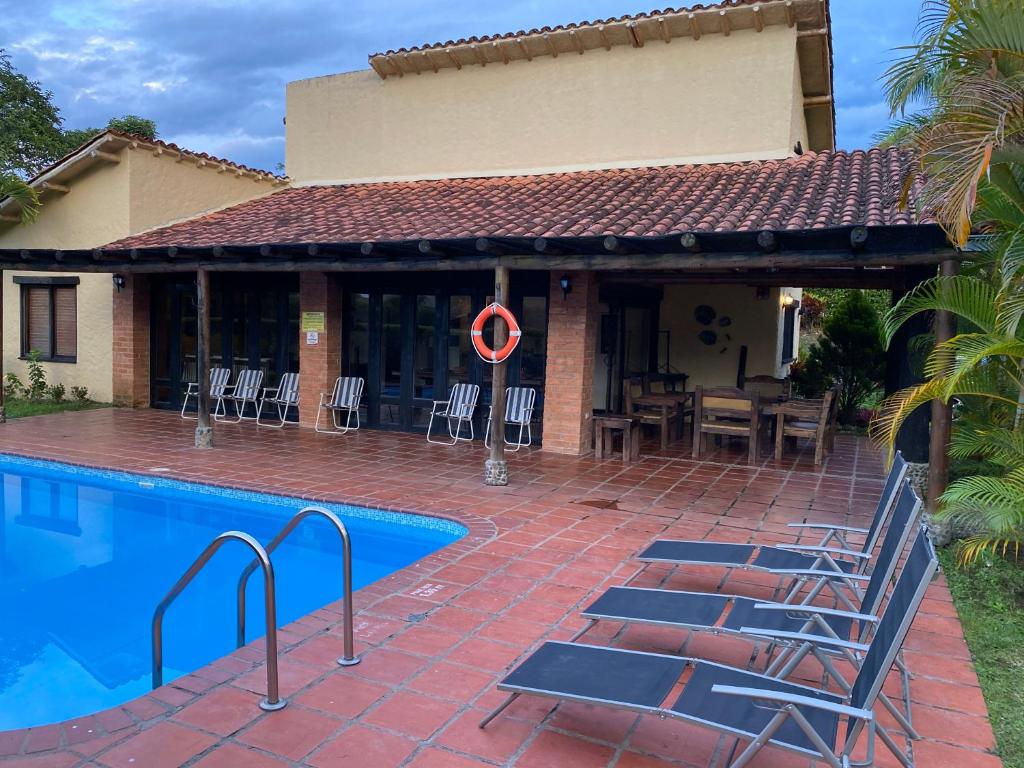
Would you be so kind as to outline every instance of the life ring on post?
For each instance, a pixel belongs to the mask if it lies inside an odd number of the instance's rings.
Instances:
[[[475,319],[472,325],[471,335],[475,350],[482,360],[491,364],[497,364],[506,361],[519,344],[522,332],[513,314],[505,307],[495,301],[484,308]],[[508,339],[503,347],[498,350],[491,350],[483,340],[483,329],[486,322],[494,316],[502,317],[508,327]]]

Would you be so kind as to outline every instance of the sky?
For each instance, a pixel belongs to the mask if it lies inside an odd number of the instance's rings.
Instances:
[[[284,157],[285,86],[288,81],[366,68],[368,54],[400,47],[653,10],[653,0],[353,0],[176,0],[172,3],[132,0],[0,0],[0,47],[8,51],[16,68],[50,90],[68,128],[104,126],[109,118],[129,113],[156,120],[160,137],[194,151],[202,151],[271,171]],[[888,123],[879,77],[893,56],[892,48],[911,42],[921,0],[832,0],[838,147],[848,149],[870,146],[872,136]]]

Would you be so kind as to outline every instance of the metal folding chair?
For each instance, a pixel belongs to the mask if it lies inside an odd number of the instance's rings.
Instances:
[[[344,434],[351,430],[358,430],[360,426],[360,418],[359,411],[364,385],[364,379],[356,377],[338,377],[331,393],[321,393],[316,423],[315,430],[325,434]],[[320,424],[322,412],[326,410],[331,414],[333,429],[321,429]],[[345,413],[345,425],[341,426],[340,415]],[[355,416],[355,426],[350,426],[353,415]]]
[[[230,369],[217,367],[211,369],[209,374],[211,399],[216,399],[214,414],[224,411],[223,397],[231,375]],[[197,382],[189,382],[187,386],[183,401],[181,412],[181,419],[197,419],[198,416],[185,415],[189,398],[194,397],[198,399],[199,389]]]
[[[251,404],[258,411],[258,401],[261,391],[263,372],[259,370],[245,369],[239,372],[235,385],[226,387],[221,399],[224,403],[231,402],[236,412],[235,418],[228,418],[226,412],[226,404],[223,408],[223,413],[219,416],[215,413],[215,420],[231,423],[237,423],[243,420],[254,420],[259,417],[244,417],[244,410],[247,404]]]
[[[290,372],[283,375],[277,388],[264,388],[257,409],[257,424],[277,428],[283,428],[287,420],[288,413],[291,408],[297,408],[299,401],[299,374]],[[261,421],[263,410],[267,405],[276,406],[278,415],[278,423],[266,423]]]
[[[505,435],[505,445],[512,447],[510,452],[517,452],[520,448],[529,446],[532,442],[532,433],[531,424],[536,396],[536,390],[532,388],[512,387],[506,389],[505,426],[518,427],[518,437],[510,442]],[[489,447],[493,416],[493,405],[489,410],[488,420],[484,438],[485,446]],[[524,434],[526,438],[524,443]]]
[[[460,441],[471,441],[475,437],[473,419],[480,391],[479,386],[463,383],[458,383],[453,386],[450,396],[447,401],[442,400],[433,402],[427,433],[428,442],[437,444],[454,445]],[[441,417],[447,420],[449,440],[436,440],[431,437],[433,424],[435,417]],[[468,425],[469,433],[468,437],[461,436],[463,425]]]

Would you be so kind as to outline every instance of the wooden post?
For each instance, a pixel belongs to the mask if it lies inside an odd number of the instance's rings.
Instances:
[[[508,470],[505,458],[505,420],[507,372],[508,360],[493,365],[491,405],[491,444],[488,459],[485,463],[485,484],[493,486],[508,486]],[[495,301],[504,306],[508,300],[509,286],[509,271],[507,267],[499,266],[495,268]],[[494,321],[494,349],[500,349],[507,340],[508,328],[502,318],[496,317]]]
[[[211,397],[210,385],[210,289],[209,272],[205,269],[199,268],[196,273],[197,301],[197,369],[198,391],[198,418],[195,434],[195,447],[204,448],[213,448],[213,434],[210,416]]]
[[[927,314],[919,313],[903,324],[894,336],[887,351],[885,392],[887,396],[899,390],[921,383],[924,378],[911,356],[912,349],[911,340],[916,336],[931,333],[931,321]],[[901,451],[904,459],[913,464],[923,464],[928,463],[930,410],[921,406],[908,416],[896,437],[896,449]],[[907,267],[904,277],[905,281],[903,289],[893,292],[893,303],[920,282],[935,275],[935,267]]]
[[[952,419],[952,404],[936,399],[931,403],[931,422],[927,498],[927,510],[932,513],[937,511],[939,498],[945,490],[948,483],[949,471],[949,447]],[[934,333],[936,346],[952,338],[957,331],[953,313],[943,310],[935,313]],[[940,264],[940,276],[949,277],[957,275],[959,264],[956,260],[946,260]]]

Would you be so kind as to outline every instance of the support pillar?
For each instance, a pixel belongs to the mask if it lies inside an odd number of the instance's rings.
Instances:
[[[885,390],[887,396],[897,391],[920,383],[924,380],[922,368],[924,360],[923,351],[916,354],[911,342],[915,337],[930,333],[930,318],[926,313],[920,313],[911,318],[901,327],[893,338],[887,351],[887,360]],[[921,407],[915,410],[905,421],[896,438],[896,448],[902,452],[904,459],[913,464],[924,464],[928,463],[930,409]],[[893,304],[921,282],[935,275],[935,267],[911,267],[906,269],[903,290],[893,292]]]
[[[300,272],[300,307],[299,362],[300,384],[299,415],[300,426],[311,428],[315,426],[319,397],[322,392],[330,392],[341,371],[342,353],[342,296],[341,285],[336,275],[322,272]],[[317,325],[321,314],[323,318],[322,330],[311,331],[312,326]]]
[[[147,408],[150,404],[150,284],[147,275],[131,274],[124,276],[124,285],[119,289],[114,288],[112,319],[113,323],[112,375],[113,404],[120,407],[135,408]]]
[[[570,455],[580,455],[590,451],[592,442],[593,387],[599,320],[597,275],[592,272],[579,271],[565,274],[569,281],[569,292],[565,294],[560,284],[562,272],[552,272],[550,276],[544,412],[543,419],[543,450]]]
[[[202,449],[212,448],[214,442],[210,411],[211,405],[210,376],[210,287],[209,271],[203,269],[198,269],[196,274],[197,328],[197,378],[198,386],[197,409],[197,424],[195,432],[195,447]]]
[[[507,463],[505,459],[505,424],[506,386],[508,362],[504,361],[492,366],[491,427],[491,444],[488,459],[485,463],[485,484],[491,486],[507,486],[509,481]],[[509,271],[507,267],[500,266],[495,268],[495,302],[503,306],[507,304],[509,292]],[[494,350],[501,349],[508,339],[508,329],[504,320],[499,317],[494,317]]]
[[[940,498],[948,485],[949,473],[949,445],[951,436],[952,414],[952,404],[936,399],[931,403],[931,422],[927,498],[927,509],[931,514],[937,511]],[[936,312],[934,327],[935,341],[936,345],[946,342],[956,334],[956,323],[952,312],[943,310]],[[944,277],[954,277],[959,272],[959,263],[954,260],[945,260],[940,266],[940,275]]]

